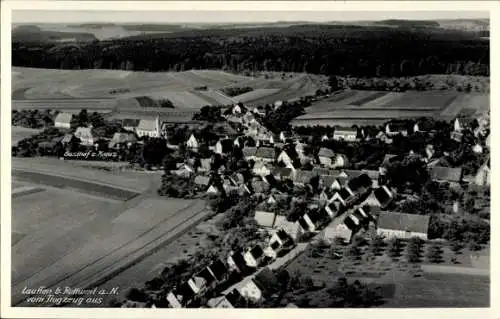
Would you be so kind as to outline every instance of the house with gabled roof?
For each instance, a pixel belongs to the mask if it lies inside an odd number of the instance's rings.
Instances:
[[[229,255],[227,259],[227,263],[230,271],[235,271],[241,273],[245,273],[249,271],[246,260],[245,259],[243,250],[237,250],[239,251],[231,252]]]
[[[196,150],[198,149],[200,145],[198,139],[193,135],[195,134],[191,134],[187,141],[186,142],[186,146],[191,149]]]
[[[326,167],[331,167],[333,163],[335,155],[335,153],[330,149],[322,147],[319,151],[317,157],[318,155],[318,160],[320,164]]]
[[[249,300],[253,302],[257,302],[261,300],[263,296],[262,297],[263,293],[261,290],[255,283],[252,279],[252,277],[248,277],[236,285],[236,288],[235,288],[242,297]]]
[[[385,127],[385,132],[387,136],[401,135],[406,136],[408,135],[408,131],[406,123],[399,121],[392,121],[388,123],[387,123]]]
[[[414,237],[418,237],[424,240],[427,240],[429,226],[430,216],[422,215],[398,213],[396,212],[381,212],[377,222],[377,234],[388,238],[392,238],[394,237],[408,239]]]
[[[78,127],[75,132],[74,135],[75,137],[80,139],[80,144],[86,146],[94,146],[97,141],[100,137],[96,135],[94,130],[90,127]]]
[[[217,142],[214,149],[214,153],[222,155],[230,154],[233,150],[233,146],[234,142],[233,140],[228,138],[224,138],[217,141]]]
[[[491,176],[490,159],[488,159],[478,170],[474,178],[474,183],[479,186],[489,186],[490,184]]]
[[[343,212],[343,207],[340,203],[336,202],[330,202],[325,205],[324,209],[330,218],[335,218],[335,217]]]
[[[158,115],[153,119],[141,119],[138,124],[135,131],[138,137],[147,136],[157,138],[161,137],[161,123]]]
[[[262,176],[267,176],[272,173],[271,172],[272,166],[264,162],[256,161],[252,169],[252,173],[255,175]]]
[[[334,130],[333,139],[336,140],[353,141],[357,140],[358,132],[357,128],[339,127],[335,127]]]
[[[373,183],[370,177],[365,172],[357,177],[350,179],[347,185],[346,189],[353,195],[360,195],[366,192],[367,191],[369,191],[373,184]]]
[[[334,192],[333,196],[329,199],[329,202],[338,202],[347,207],[351,205],[353,202],[355,198],[353,194],[347,188],[343,188]]]
[[[212,263],[206,268],[213,276],[217,282],[222,282],[227,279],[227,278],[229,274],[229,270],[228,268],[221,259],[218,259]]]
[[[307,212],[298,220],[304,232],[313,232],[317,230],[330,219],[329,214],[324,210],[320,210],[312,209]]]
[[[129,145],[136,142],[138,140],[137,139],[133,133],[127,132],[129,133],[122,132],[118,132],[113,135],[113,136],[108,145],[109,149],[114,149],[118,147],[120,145],[125,145],[123,144]]]
[[[374,189],[373,190],[369,196],[365,199],[364,204],[371,206],[379,207],[383,209],[387,208],[391,203],[394,199],[394,195],[390,189],[386,186],[385,185]]]
[[[62,113],[58,113],[55,119],[54,120],[54,127],[58,128],[69,129],[71,128],[71,121],[73,117],[73,115],[69,113],[60,112]]]
[[[358,224],[355,223],[359,222],[350,216],[348,216],[339,224],[333,223],[327,226],[322,232],[322,239],[329,243],[332,243],[336,237],[342,238],[344,241],[344,243],[349,243],[355,233],[359,228]]]
[[[285,216],[277,215],[274,224],[274,228],[277,229],[281,229],[283,230],[295,241],[302,235],[303,231],[298,221],[288,221],[286,217]]]
[[[423,121],[418,121],[414,124],[413,128],[413,132],[416,133],[421,132],[419,133],[424,133],[433,131],[435,129],[430,121],[425,121],[425,120]]]
[[[285,165],[286,166],[291,167],[289,166],[293,167],[294,161],[290,155],[289,156],[290,151],[283,150],[279,155],[276,161]],[[292,156],[297,157],[297,154],[292,154]]]
[[[127,131],[133,132],[135,133],[140,121],[139,119],[134,119],[126,118],[128,119],[123,119],[122,124],[123,129]]]
[[[215,195],[220,194],[224,192],[224,191],[223,187],[222,189],[214,183],[212,183],[208,188],[206,191],[206,194],[209,195]]]
[[[294,184],[299,185],[305,185],[310,183],[311,179],[318,175],[316,175],[316,174],[311,171],[301,170],[297,170],[295,174]]]
[[[244,258],[246,262],[247,266],[251,267],[252,268],[258,268],[262,263],[265,257],[263,248],[259,245],[256,245],[253,247],[244,254]]]

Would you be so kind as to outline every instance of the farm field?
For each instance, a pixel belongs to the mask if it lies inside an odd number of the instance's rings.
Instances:
[[[20,141],[33,135],[38,134],[41,130],[37,129],[33,129],[16,126],[11,126],[11,140],[12,146],[14,146]]]
[[[262,104],[273,103],[278,100],[291,100],[307,95],[313,95],[317,89],[324,86],[322,82],[311,75],[299,74],[291,74],[281,79],[267,79],[262,76],[256,78],[213,70],[194,70],[179,72],[138,72],[115,70],[59,70],[13,67],[12,74],[12,109],[56,109],[67,112],[76,113],[83,108],[94,111],[104,113],[123,108],[141,109],[141,104],[131,102],[133,97],[146,96],[157,99],[169,99],[178,110],[197,110],[206,105],[228,105],[238,101],[253,104]],[[233,98],[224,95],[219,91],[226,87],[239,87],[248,86],[256,89],[252,92]],[[196,91],[195,87],[207,86],[207,91]]]
[[[403,92],[388,92],[349,90],[337,94],[314,104],[306,109],[306,114],[298,117],[292,121],[292,125],[298,126],[317,125],[353,125],[357,124],[376,125],[382,124],[391,118],[409,118],[428,117],[441,118],[445,120],[451,119],[463,110],[471,109],[475,112],[482,112],[489,109],[489,94],[473,93],[469,94],[446,91],[427,91],[417,92],[413,91]]]
[[[52,287],[56,286],[83,287],[100,283],[104,277],[112,277],[135,263],[152,252],[158,247],[171,240],[190,227],[206,214],[204,201],[170,200],[150,198],[132,205],[125,203],[91,214],[74,210],[77,216],[86,215],[85,217],[69,219],[53,216],[56,221],[64,226],[70,221],[71,231],[53,236],[53,225],[48,222],[39,227],[42,237],[37,239],[39,249],[33,253],[28,245],[18,251],[29,252],[30,266],[26,267],[24,259],[13,283],[13,304],[28,305],[20,293],[24,286],[42,286]],[[58,201],[52,211],[48,209],[38,210],[38,216],[45,214],[63,214],[70,207],[65,207]],[[28,206],[16,208],[20,211],[31,211]],[[73,205],[75,201],[67,201]],[[33,204],[37,201],[29,201]],[[80,221],[75,223],[73,219]]]
[[[102,284],[99,288],[108,289],[115,287],[142,287],[146,281],[150,280],[159,275],[165,266],[184,258],[188,258],[201,248],[208,246],[210,241],[207,236],[219,230],[214,225],[219,217],[217,216],[195,226],[189,231],[181,235],[169,244],[156,250],[149,256],[140,261],[132,267],[124,271],[108,281]],[[118,300],[125,298],[126,289],[121,289],[119,296],[116,296]],[[110,297],[103,303],[107,303],[112,297]]]
[[[87,195],[68,190],[62,190],[45,186],[42,192],[12,198],[12,233],[23,238],[12,245],[12,279],[14,283],[23,280],[30,275],[47,266],[55,260],[70,252],[77,244],[87,241],[93,230],[88,228],[78,233],[79,228],[95,219],[103,219],[113,215],[113,209],[119,206],[119,202]]]
[[[142,192],[149,188],[151,184],[151,177],[145,174],[130,172],[106,172],[96,169],[80,167],[68,162],[52,158],[16,158],[12,158],[12,167],[13,171],[27,172],[31,172],[48,175],[53,175],[62,177],[72,179],[97,183],[107,186],[113,186],[131,192]]]
[[[355,260],[346,256],[335,259],[329,246],[310,247],[301,255],[287,266],[287,270],[291,272],[300,271],[302,275],[310,276],[316,282],[334,283],[340,277],[345,277],[350,281],[358,280],[367,284],[380,285],[384,287],[391,287],[391,294],[384,297],[386,303],[381,307],[489,307],[489,279],[488,270],[474,264],[472,254],[466,248],[458,255],[453,254],[448,247],[444,247],[443,262],[439,264],[429,264],[425,262],[414,264],[408,263],[405,256],[393,260],[385,253],[373,259],[373,254],[366,252],[362,254],[361,259]],[[337,246],[336,251],[345,253],[348,247],[344,246]],[[452,256],[457,259],[458,264],[450,262]]]

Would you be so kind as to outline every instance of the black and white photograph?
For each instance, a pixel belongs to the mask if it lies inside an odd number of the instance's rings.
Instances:
[[[145,6],[139,10],[50,9],[12,9],[10,16],[10,57],[9,78],[2,72],[2,86],[9,81],[10,106],[2,104],[2,133],[6,124],[10,139],[2,141],[2,181],[11,176],[1,195],[10,203],[10,211],[2,211],[2,227],[10,223],[9,268],[2,267],[2,276],[10,275],[9,286],[2,286],[2,294],[10,289],[10,308],[174,308],[181,309],[204,308],[312,308],[488,308],[492,307],[490,273],[491,196],[490,103],[490,10],[478,10],[375,10],[289,10],[285,4],[278,10],[243,9],[237,10],[154,10]]]

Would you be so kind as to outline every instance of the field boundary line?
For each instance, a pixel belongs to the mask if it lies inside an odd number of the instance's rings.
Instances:
[[[144,231],[137,236],[123,244],[115,248],[104,255],[83,266],[69,274],[66,274],[63,278],[59,279],[55,282],[51,283],[46,286],[52,287],[83,271],[88,268],[102,260],[117,252],[127,246],[133,243],[139,239],[160,228],[160,226],[166,223],[171,219],[175,217],[196,205],[199,204],[199,201],[195,201],[195,202],[179,210],[172,215],[159,222],[155,225]],[[18,285],[34,276],[39,272],[33,274],[29,277],[25,277],[23,280],[19,280],[15,283],[11,283]],[[19,301],[17,301],[15,305],[18,305],[26,300],[28,298],[24,298]],[[202,210],[193,216],[189,220],[194,217],[204,212],[204,208]],[[160,235],[160,236],[149,242],[144,245],[145,246],[164,235]],[[185,220],[177,224],[176,227],[182,224],[188,220]],[[45,268],[46,269],[54,264],[52,264]]]

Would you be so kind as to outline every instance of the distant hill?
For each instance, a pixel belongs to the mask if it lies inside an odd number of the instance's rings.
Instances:
[[[386,20],[378,21],[374,22],[374,24],[379,25],[390,25],[402,27],[439,27],[440,25],[437,21],[429,20],[407,20],[393,19],[389,19],[391,20]]]
[[[87,42],[97,40],[97,39],[92,33],[82,32],[63,32],[59,31],[45,30],[36,25],[21,25],[14,28],[12,32],[12,42],[33,42],[37,43],[52,42]]]

